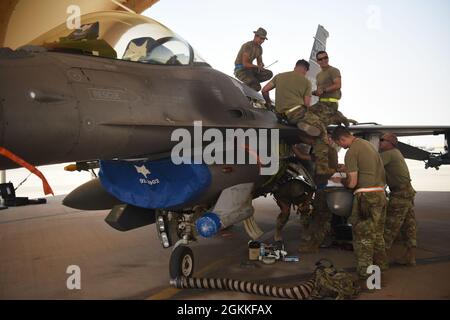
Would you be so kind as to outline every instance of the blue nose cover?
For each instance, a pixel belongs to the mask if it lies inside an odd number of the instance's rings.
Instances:
[[[157,209],[165,209],[175,207],[193,200],[205,191],[211,183],[211,174],[207,165],[203,164],[188,164],[174,165],[170,158],[156,161],[100,161],[99,179],[106,190],[117,198],[125,203],[144,208]]]

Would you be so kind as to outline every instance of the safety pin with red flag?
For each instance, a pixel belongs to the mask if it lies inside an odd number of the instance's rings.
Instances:
[[[21,158],[10,151],[2,147],[0,147],[0,154],[4,156],[14,162],[27,169],[32,173],[39,177],[42,180],[44,193],[46,195],[50,194],[54,195],[54,193],[48,182],[45,177],[38,169]]]

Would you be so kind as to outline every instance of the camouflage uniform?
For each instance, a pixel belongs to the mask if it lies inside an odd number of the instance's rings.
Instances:
[[[391,248],[393,243],[399,235],[400,236],[399,240],[408,248],[415,247],[417,246],[416,231],[416,221],[414,211],[414,197],[416,192],[414,190],[411,186],[407,186],[403,191],[391,192],[389,195],[389,203],[388,203],[386,220],[384,233],[384,237],[387,249]]]
[[[299,206],[305,203],[309,203],[311,199],[312,191],[301,182],[297,180],[290,180],[286,181],[286,171],[287,165],[283,165],[285,166],[280,170],[282,170],[275,180],[273,190],[274,197],[277,203],[281,210],[277,218],[276,229],[277,234],[280,235],[281,231],[284,227],[288,221],[290,216],[290,208],[293,206]]]
[[[281,231],[289,220],[291,206],[295,205],[301,206],[304,204],[309,203],[312,193],[312,189],[306,186],[303,182],[293,179],[291,175],[287,173],[287,168],[291,171],[297,171],[289,164],[288,160],[292,155],[290,146],[280,141],[280,164],[278,172],[262,185],[259,189],[260,194],[273,193],[275,199],[281,210],[277,218],[276,227],[276,232],[281,238]]]
[[[304,76],[294,71],[277,74],[270,82],[276,90],[275,105],[276,112],[285,116],[291,125],[296,125],[302,118],[307,110],[304,104],[304,98],[311,95],[311,82]],[[289,219],[290,213],[290,207],[293,205],[298,205],[306,201],[308,197],[304,196],[305,190],[303,184],[298,181],[283,182],[284,171],[276,178],[278,185],[278,189],[273,193],[281,211],[277,219],[276,236],[279,236],[281,231]],[[282,158],[281,149],[280,143],[280,158]]]
[[[292,124],[296,124],[303,116],[306,111],[305,102],[304,103],[305,97],[311,97],[312,86],[310,81],[304,76],[294,71],[277,74],[269,83],[276,89],[275,102],[275,109],[277,113],[286,115]],[[291,109],[297,107],[295,110]]]
[[[293,180],[281,185],[278,190],[274,192],[274,196],[277,202],[281,209],[282,209],[277,218],[276,227],[277,232],[281,232],[284,227],[288,221],[290,216],[290,210],[283,210],[282,204],[289,206],[289,208],[293,205],[298,205],[309,199],[305,193],[305,189],[301,182]]]
[[[353,247],[357,262],[357,273],[362,278],[368,278],[367,267],[371,265],[378,265],[382,271],[388,269],[388,262],[385,247],[384,236],[383,238],[387,201],[383,188],[386,180],[384,168],[382,160],[375,148],[366,140],[355,138],[345,156],[345,163],[348,173],[357,172],[358,178],[351,215],[348,221],[352,225],[353,239]],[[361,188],[373,188],[378,187],[382,191],[374,189],[364,190]]]
[[[305,105],[305,97],[311,97],[312,86],[310,81],[304,76],[294,71],[277,74],[269,83],[276,89],[275,104],[275,112],[288,121],[289,125],[297,126],[300,124],[308,109]]]
[[[241,68],[243,69],[236,70],[235,73],[236,78],[238,79],[250,87],[257,91],[261,91],[261,87],[260,83],[267,81],[271,79],[273,75],[272,71],[271,71],[267,69],[263,69],[259,70],[255,68],[250,69],[246,68]]]
[[[319,189],[315,193],[313,203],[312,219],[309,223],[305,231],[311,236],[308,242],[301,246],[301,251],[305,252],[312,251],[316,251],[323,242],[326,236],[331,234],[331,226],[332,214],[328,207],[326,199],[326,193],[324,189],[328,182],[330,175],[315,177],[315,182]],[[338,164],[338,155],[336,149],[327,144],[328,152],[328,163],[329,167],[336,169]]]
[[[277,232],[280,233],[283,228],[289,220],[291,206],[301,204],[307,200],[308,196],[305,196],[305,186],[300,182],[293,180],[289,180],[286,172],[289,163],[286,159],[290,157],[291,153],[290,146],[280,141],[279,149],[280,155],[280,163],[278,172],[270,178],[258,188],[257,193],[253,195],[255,197],[269,193],[273,194],[276,201],[281,210],[277,218],[276,227]]]
[[[353,246],[357,261],[357,272],[360,277],[367,278],[367,268],[371,265],[378,265],[383,270],[388,269],[388,263],[383,235],[386,213],[386,198],[384,192],[369,192],[367,193],[359,193],[354,196],[353,206],[351,215],[348,221],[352,225],[353,239]]]
[[[326,200],[326,192],[322,189],[316,191],[314,197],[313,204],[312,202],[313,210],[311,216],[311,220],[308,225],[307,229],[305,231],[309,236],[308,241],[302,245],[300,250],[304,252],[317,251],[319,247],[322,243],[327,235],[331,235],[331,224],[332,214],[328,207]]]
[[[344,116],[338,111],[338,105],[337,101],[341,98],[341,90],[335,90],[337,91],[323,93],[320,97],[319,101],[308,109],[302,121],[320,130],[320,135],[314,139],[313,148],[313,153],[315,157],[316,170],[316,174],[325,175],[332,172],[328,165],[327,131],[327,126],[333,123],[339,122],[344,122],[344,124],[348,124],[348,122]],[[332,85],[334,80],[341,77],[340,71],[336,68],[330,66],[326,69],[319,72],[316,79],[317,87],[323,89]],[[325,101],[328,99],[333,99],[337,102]]]
[[[416,233],[416,223],[414,211],[414,203],[415,191],[411,185],[411,181],[409,171],[403,156],[399,150],[395,148],[381,153],[381,157],[385,167],[387,182],[390,190],[385,229],[384,233],[386,248],[389,249],[398,236],[401,236],[401,240],[407,248],[414,248],[417,246]]]
[[[244,52],[248,54],[249,58],[249,62],[252,63],[256,59],[260,58],[263,54],[263,50],[261,46],[257,44],[253,41],[250,41],[243,44],[240,49],[236,58],[235,63],[235,68],[234,73],[236,78],[240,80],[250,87],[257,91],[261,91],[261,87],[260,83],[268,80],[272,78],[273,74],[270,70],[265,69],[249,68],[245,68],[242,64],[242,57]]]
[[[320,102],[320,101],[310,107],[309,112],[305,117],[304,121],[311,125],[315,126],[318,128],[326,128],[329,124],[335,123],[335,119],[337,118],[338,112],[338,103],[334,102]]]

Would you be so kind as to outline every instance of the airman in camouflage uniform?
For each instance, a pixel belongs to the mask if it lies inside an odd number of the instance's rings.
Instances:
[[[295,179],[292,179],[292,175],[287,173],[288,169],[294,173],[297,171],[295,165],[289,163],[288,159],[292,157],[291,147],[280,140],[280,165],[277,174],[271,177],[260,187],[258,189],[259,194],[255,195],[262,195],[270,192],[273,193],[275,199],[280,209],[280,212],[277,218],[276,227],[274,238],[275,241],[282,241],[281,231],[288,222],[292,206],[302,206],[307,204],[308,206],[313,192],[312,188],[308,188],[304,183]]]
[[[264,69],[264,64],[262,60],[263,49],[261,45],[267,38],[267,34],[266,29],[260,28],[256,31],[254,31],[254,39],[242,45],[235,61],[235,68],[234,73],[237,79],[239,79],[250,87],[257,91],[261,90],[260,82],[264,82],[272,78],[273,74],[270,70]],[[257,65],[252,64],[255,59],[257,60]]]
[[[416,234],[416,221],[414,211],[414,197],[416,192],[411,185],[411,181],[409,171],[404,158],[400,151],[396,147],[398,143],[397,137],[391,133],[386,133],[381,137],[379,147],[386,173],[386,179],[390,190],[384,234],[386,249],[390,248],[395,240],[400,236],[400,238],[407,249],[405,255],[399,262],[408,265],[415,265],[415,249],[417,245]]]
[[[265,85],[262,91],[263,96],[269,109],[271,108],[271,100],[269,94],[271,90],[276,89],[275,100],[275,112],[287,120],[289,124],[299,126],[305,114],[310,107],[312,92],[312,86],[310,81],[306,78],[306,74],[310,66],[306,60],[302,59],[297,61],[293,71],[278,74],[269,82]]]
[[[276,88],[275,105],[275,111],[279,114],[284,116],[292,125],[296,125],[301,119],[310,105],[312,87],[310,81],[306,78],[306,74],[309,69],[309,63],[304,60],[298,60],[293,71],[278,74],[268,83],[263,88],[262,93],[268,105],[272,105],[269,95],[269,91]],[[302,194],[301,185],[294,182],[290,182],[279,187],[281,189],[274,193],[275,198],[281,210],[277,220],[277,224],[275,236],[276,241],[281,240],[281,230],[288,221],[290,213],[290,209],[292,205],[298,205],[305,200],[297,199],[296,195]]]
[[[316,55],[317,61],[321,68],[321,72],[318,73],[316,79],[317,88],[312,94],[319,97],[319,101],[308,109],[299,127],[310,135],[316,137],[313,144],[313,153],[315,156],[316,174],[321,175],[333,174],[334,170],[328,166],[327,126],[331,124],[342,124],[349,126],[349,120],[338,111],[338,102],[341,97],[341,76],[340,72],[337,68],[333,67],[328,64],[328,54],[324,51],[319,51]]]
[[[300,181],[294,180],[290,181],[279,185],[279,189],[274,192],[275,199],[280,209],[280,212],[277,218],[274,239],[276,241],[281,241],[282,239],[281,234],[282,230],[289,220],[291,208],[293,206],[300,206],[306,203],[310,200],[310,194],[312,194],[312,190],[307,189]]]
[[[326,236],[331,235],[331,226],[332,214],[327,205],[325,188],[331,175],[316,175],[314,180],[317,187],[317,190],[314,195],[313,206],[313,210],[311,216],[311,220],[304,231],[309,235],[308,240],[300,246],[299,251],[303,253],[312,253],[318,251]],[[329,158],[328,161],[329,168],[337,169],[338,163],[338,154],[336,149],[333,145],[332,141],[329,141],[328,148],[329,148],[328,153]]]
[[[354,137],[348,130],[343,127],[337,127],[333,132],[333,139],[342,147],[348,149],[345,158],[345,165],[347,169],[347,177],[343,180],[340,178],[331,178],[335,182],[342,182],[347,188],[355,189],[352,212],[348,222],[352,224],[353,238],[353,246],[357,262],[357,272],[360,277],[364,279],[368,277],[367,268],[371,265],[378,265],[382,271],[388,269],[388,262],[385,247],[384,236],[383,238],[387,202],[384,190],[385,182],[385,173],[383,163],[378,153],[372,145],[365,140]]]

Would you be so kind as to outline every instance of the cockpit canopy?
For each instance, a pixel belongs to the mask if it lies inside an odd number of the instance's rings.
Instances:
[[[70,23],[65,23],[51,30],[34,40],[30,44],[44,47],[51,51],[56,51],[104,57],[151,64],[164,65],[208,65],[186,41],[158,22],[150,18],[126,12],[114,11],[106,11],[88,14],[81,16],[79,28],[70,28]]]

